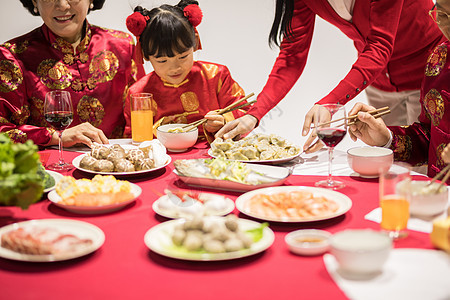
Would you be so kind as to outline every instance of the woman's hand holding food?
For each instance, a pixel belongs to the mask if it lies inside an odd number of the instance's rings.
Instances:
[[[356,115],[359,122],[357,122],[353,125],[349,126],[348,131],[353,141],[355,141],[359,138],[361,140],[365,143],[372,146],[384,146],[389,142],[391,134],[389,130],[381,118],[375,118],[367,112],[375,109],[374,107],[361,103],[356,103],[349,113],[349,116]]]
[[[242,135],[248,133],[255,128],[258,121],[255,116],[249,115],[245,115],[241,117],[226,124],[215,134],[215,138],[232,139],[237,136]]]
[[[64,147],[69,147],[73,146],[77,144],[84,144],[90,147],[95,142],[101,144],[108,144],[109,142],[103,131],[95,127],[91,124],[87,122],[65,129],[62,136],[62,142]],[[48,146],[54,145],[58,145],[58,134],[59,133],[55,132]]]

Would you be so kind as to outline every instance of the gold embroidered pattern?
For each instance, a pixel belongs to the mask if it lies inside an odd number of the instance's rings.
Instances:
[[[44,100],[34,97],[32,97],[32,101],[30,103],[30,115],[31,117],[29,123],[36,126],[41,127],[47,127],[48,125],[44,118]]]
[[[0,91],[6,93],[16,90],[23,81],[23,75],[18,65],[8,60],[0,60]]]
[[[9,124],[10,122],[5,118],[0,116],[0,124]]]
[[[446,165],[442,158],[442,153],[447,144],[443,143],[438,146],[437,145],[436,151],[436,155],[437,159],[436,162],[436,166],[440,169],[444,168]]]
[[[46,86],[51,89],[64,89],[70,86],[72,79],[72,75],[66,66],[62,62],[58,62],[52,59],[49,59],[42,61],[38,67],[37,73],[40,78],[41,82]]]
[[[411,139],[409,136],[398,135],[394,134],[393,138],[393,142],[390,148],[394,151],[395,155],[395,159],[401,161],[408,161],[411,155],[412,148],[412,144]]]
[[[197,96],[194,92],[184,92],[180,97],[181,102],[183,107],[185,111],[193,111],[197,110],[199,106],[199,102]]]
[[[12,129],[14,130],[6,131],[6,133],[10,138],[12,140],[17,143],[22,143],[26,142],[27,138],[27,134],[22,131],[18,129]]]
[[[243,89],[235,82],[232,87],[231,92],[232,96],[235,97],[244,97],[245,95],[245,93]]]
[[[28,39],[18,44],[12,44],[8,42],[1,45],[0,46],[1,47],[3,47],[7,49],[11,52],[17,54],[23,53],[23,52],[27,50],[29,43]]]
[[[205,72],[205,75],[208,80],[213,79],[217,74],[219,70],[218,66],[213,64],[203,64],[202,66]]]
[[[438,126],[443,117],[445,110],[444,101],[442,97],[439,92],[435,89],[431,89],[425,96],[423,101],[426,111],[430,117],[431,120],[434,126]]]
[[[425,70],[425,75],[428,76],[435,76],[439,75],[443,68],[446,62],[447,54],[447,46],[445,45],[438,45],[433,51],[430,55],[427,62]]]
[[[24,105],[19,109],[13,112],[12,111],[11,119],[14,124],[19,125],[24,125],[28,119],[30,115],[29,105]]]
[[[92,97],[84,95],[80,100],[77,106],[77,111],[80,121],[87,122],[91,123],[94,127],[98,127],[102,122],[105,115],[104,107],[97,98]]]
[[[91,76],[88,80],[87,84],[89,89],[93,89],[99,83],[103,83],[112,80],[116,74],[118,70],[119,66],[119,60],[113,52],[109,51],[101,51],[94,56],[90,64],[89,69]]]
[[[217,94],[219,94],[222,88],[223,84],[222,78],[219,78],[218,83],[217,90]]]

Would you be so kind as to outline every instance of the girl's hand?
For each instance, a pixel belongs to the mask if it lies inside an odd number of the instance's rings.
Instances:
[[[208,120],[204,126],[207,131],[213,133],[217,132],[220,129],[224,126],[225,122],[225,120],[223,116],[218,114],[214,111],[209,111],[204,117]]]
[[[348,131],[353,141],[355,141],[359,138],[365,143],[372,146],[382,146],[386,145],[389,141],[390,137],[390,132],[384,122],[381,118],[375,118],[370,114],[366,112],[376,108],[362,103],[356,103],[349,113],[349,116],[356,115],[359,121],[353,125],[349,126]]]
[[[446,164],[449,164],[450,162],[450,142],[444,149],[441,155],[443,160]]]
[[[84,144],[90,147],[95,142],[101,144],[108,144],[109,142],[103,131],[95,127],[89,123],[86,122],[67,129],[63,131],[62,138],[62,142],[64,147],[69,147],[73,146],[77,144]],[[49,145],[58,145],[58,137],[56,131]]]
[[[258,121],[255,116],[249,115],[245,115],[228,123],[227,123],[215,134],[215,138],[221,137],[224,139],[232,139],[237,136],[247,133],[254,129]]]

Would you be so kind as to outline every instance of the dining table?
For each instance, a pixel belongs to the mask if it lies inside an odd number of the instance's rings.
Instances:
[[[245,257],[214,261],[196,261],[173,258],[158,254],[149,249],[144,242],[144,236],[149,229],[171,219],[158,215],[151,206],[167,189],[192,190],[223,195],[234,200],[245,192],[213,189],[215,187],[192,187],[183,182],[174,172],[174,161],[182,159],[209,158],[207,142],[200,142],[187,151],[179,153],[169,152],[171,163],[156,171],[125,178],[140,187],[143,191],[137,199],[120,210],[101,214],[77,214],[57,206],[48,199],[48,194],[44,194],[41,200],[23,211],[20,207],[0,206],[0,226],[35,219],[66,219],[87,222],[100,228],[105,234],[104,244],[96,251],[87,255],[69,260],[49,262],[31,262],[0,258],[0,299],[200,299],[349,299],[348,295],[337,285],[327,270],[322,255],[304,256],[291,253],[285,242],[285,236],[290,232],[302,229],[321,229],[333,234],[346,229],[365,229],[380,230],[379,224],[364,217],[379,206],[378,191],[379,187],[378,178],[362,178],[352,173],[345,161],[345,151],[340,154],[343,159],[342,164],[336,163],[336,178],[344,183],[345,187],[337,191],[351,198],[352,206],[346,213],[330,219],[308,222],[268,222],[275,236],[273,244],[264,251]],[[327,155],[325,151],[320,154],[306,156],[302,155],[286,166],[294,172],[282,185],[314,187],[315,182],[326,177],[326,172],[317,172],[321,169],[326,170]],[[428,233],[408,229],[408,237],[394,242],[394,248],[435,249]],[[46,165],[58,161],[59,153],[56,149],[47,148],[39,151]],[[75,168],[61,174],[77,178],[93,178],[93,174]],[[65,161],[71,161],[83,153],[75,151],[64,151]],[[232,213],[241,218],[263,222],[243,214],[235,208]],[[349,172],[339,173],[340,166]],[[427,178],[418,173],[416,177]]]

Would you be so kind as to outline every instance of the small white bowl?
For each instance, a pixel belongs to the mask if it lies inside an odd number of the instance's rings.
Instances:
[[[430,181],[416,181],[412,180],[410,184],[411,189],[410,208],[410,214],[418,216],[432,216],[440,214],[444,212],[447,206],[449,201],[448,196],[448,190],[446,186],[442,187],[439,191],[439,193],[434,193],[439,184],[434,182],[429,188],[424,188]]]
[[[388,170],[391,166],[393,162],[393,152],[391,149],[380,147],[376,147],[362,146],[358,147],[352,148],[347,151],[347,156],[348,162],[351,168],[362,177],[371,178],[375,178],[379,176],[379,172],[384,170]]]
[[[389,256],[392,246],[392,241],[387,234],[381,232],[368,229],[349,229],[334,234],[330,239],[330,251],[335,257],[339,265],[340,270],[346,272],[353,274],[369,274],[380,273]]]
[[[292,252],[296,254],[308,256],[324,254],[329,248],[329,238],[331,237],[331,233],[321,230],[309,229],[311,230],[298,230],[291,232],[285,236],[285,241]]]
[[[166,147],[168,151],[175,152],[181,152],[185,151],[196,143],[198,136],[198,129],[197,127],[187,132],[167,132],[171,129],[183,126],[187,124],[165,124],[167,125],[162,125],[157,128],[157,139]]]

